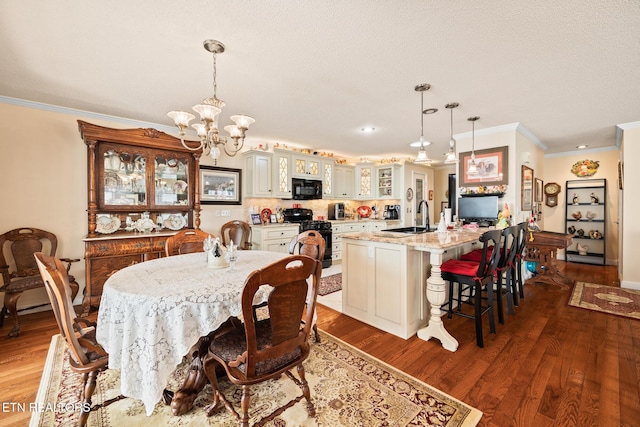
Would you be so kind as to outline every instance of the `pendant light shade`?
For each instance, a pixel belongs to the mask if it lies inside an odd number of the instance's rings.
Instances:
[[[425,140],[424,135],[424,114],[431,114],[437,112],[437,109],[424,110],[424,92],[430,89],[431,85],[426,83],[415,86],[415,91],[420,92],[421,96],[421,107],[420,111],[421,119],[421,135],[418,142],[420,147],[416,158],[414,161],[415,164],[429,164],[433,161],[428,156],[424,147],[431,144],[430,142]]]
[[[445,157],[444,164],[454,164],[458,162],[458,159],[456,155],[455,149],[455,145],[456,141],[453,136],[453,110],[459,106],[459,103],[455,102],[446,105],[445,108],[450,110],[450,131],[449,152],[445,153]]]
[[[472,145],[471,160],[467,168],[467,175],[477,175],[478,171],[477,166],[475,160],[475,122],[481,117],[475,116],[467,119],[472,122]]]

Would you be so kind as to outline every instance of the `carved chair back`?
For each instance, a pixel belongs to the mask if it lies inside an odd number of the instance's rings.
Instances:
[[[305,255],[320,261],[323,260],[326,247],[326,242],[319,232],[314,230],[307,230],[292,238],[289,245],[289,253],[293,254],[297,253],[301,255]]]
[[[222,242],[227,248],[231,240],[238,246],[238,249],[247,250],[251,248],[251,228],[249,224],[245,222],[237,220],[233,220],[226,223],[221,227]]]
[[[204,252],[203,242],[210,234],[198,229],[185,229],[187,230],[182,230],[167,239],[165,243],[165,255],[168,256],[199,252]]]

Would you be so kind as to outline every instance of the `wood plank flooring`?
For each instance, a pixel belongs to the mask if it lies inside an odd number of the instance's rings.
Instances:
[[[458,351],[453,353],[443,349],[437,339],[426,342],[415,337],[404,341],[323,306],[318,307],[318,326],[329,333],[453,396],[479,409],[484,413],[479,426],[640,426],[640,321],[567,306],[570,287],[530,284],[525,286],[525,297],[513,316],[506,315],[505,325],[497,324],[497,335],[489,334],[485,324],[485,349],[476,347],[473,320],[457,317],[444,320],[446,328],[461,342]],[[0,331],[0,426],[27,426],[31,414],[11,410],[11,402],[28,404],[35,399],[51,336],[58,332],[52,312],[24,315],[21,322],[23,333],[18,339],[9,339],[10,320]],[[560,269],[566,276],[582,281],[618,286],[617,268],[558,262]]]

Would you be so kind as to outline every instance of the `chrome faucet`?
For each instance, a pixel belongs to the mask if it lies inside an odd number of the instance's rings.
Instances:
[[[429,208],[428,202],[424,199],[422,199],[419,203],[417,209],[417,214],[421,214],[421,208],[424,203],[426,210],[426,221],[425,226],[427,231],[431,230],[430,229],[430,225]],[[418,221],[416,217],[416,225]]]

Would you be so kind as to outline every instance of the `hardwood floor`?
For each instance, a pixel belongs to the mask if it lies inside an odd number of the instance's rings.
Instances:
[[[639,426],[640,420],[640,321],[566,306],[571,289],[561,286],[525,284],[525,297],[513,316],[506,315],[505,325],[497,325],[497,334],[491,335],[485,326],[485,349],[476,347],[473,320],[457,317],[444,320],[446,328],[461,342],[458,351],[453,353],[443,349],[437,339],[426,342],[415,337],[404,340],[378,330],[323,306],[318,307],[318,326],[329,333],[453,396],[479,409],[484,413],[479,426]],[[18,339],[10,339],[6,336],[11,327],[8,321],[0,331],[0,401],[3,405],[0,415],[0,426],[25,426],[31,414],[11,410],[11,402],[28,404],[35,399],[51,336],[58,331],[51,311],[23,316],[21,324],[23,333]],[[558,262],[560,269],[566,276],[582,281],[618,286],[617,268]]]

